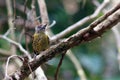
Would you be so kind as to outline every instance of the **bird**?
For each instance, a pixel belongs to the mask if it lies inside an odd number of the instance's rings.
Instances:
[[[45,33],[47,24],[43,25],[39,25],[35,27],[35,32],[33,36],[33,39],[32,44],[33,50],[35,55],[39,55],[40,53],[41,52],[49,48],[50,41],[48,35]]]

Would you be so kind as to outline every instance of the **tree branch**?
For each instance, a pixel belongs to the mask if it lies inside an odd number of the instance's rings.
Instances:
[[[14,26],[13,22],[12,22],[14,18],[13,19],[13,15],[12,4],[10,0],[6,0],[6,4],[8,13],[8,22],[9,28],[11,28],[11,30],[10,36],[12,40],[15,40],[15,32],[13,28],[12,30],[13,27],[14,29]],[[16,54],[16,47],[13,45],[11,45],[11,48],[12,54]]]
[[[21,51],[22,52],[26,55],[31,59],[30,55],[29,55],[28,51],[27,51],[23,48],[21,44],[14,41],[9,38],[4,34],[5,35],[0,35],[0,38],[4,39],[12,44],[16,45]],[[8,31],[7,30],[7,32],[8,32]]]
[[[102,4],[98,7],[92,15],[86,17],[72,25],[68,27],[68,28],[61,32],[52,37],[51,40],[56,41],[58,39],[62,38],[68,34],[72,31],[73,31],[81,26],[92,19],[96,18],[99,14],[100,12],[109,2],[108,0],[104,0]]]
[[[41,15],[42,23],[43,24],[49,24],[49,20],[47,12],[46,3],[45,5],[45,0],[37,0],[39,5]],[[42,5],[41,6],[41,4],[42,4]]]
[[[60,53],[80,44],[84,42],[86,42],[96,38],[97,37],[98,37],[103,34],[106,30],[108,30],[119,22],[120,22],[120,2],[116,7],[106,14],[100,18],[96,21],[94,22],[89,26],[81,30],[75,34],[63,41],[62,41],[55,45],[50,47],[50,48],[43,52],[39,55],[36,58],[36,59],[30,62],[29,63],[30,66],[32,70],[33,71],[42,64],[47,61],[53,58],[58,55],[60,55]],[[11,75],[11,78],[14,80],[21,80],[28,76],[31,73],[27,65],[23,65],[20,69],[20,70]],[[116,8],[117,6],[117,10]],[[104,18],[105,16],[105,20]]]

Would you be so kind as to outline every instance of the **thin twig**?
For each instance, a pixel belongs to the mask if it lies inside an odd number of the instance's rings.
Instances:
[[[0,35],[0,38],[2,38],[15,45],[20,49],[20,51],[27,55],[29,58],[30,60],[31,58],[29,54],[28,51],[27,51],[23,48],[21,44],[14,41],[4,35]]]
[[[5,56],[6,54],[8,57],[11,53],[11,51],[6,51],[2,49],[0,49],[1,55],[3,52]],[[3,36],[6,36],[4,37],[8,36],[8,35],[11,31],[11,29],[10,29],[6,31],[6,34],[5,32]]]
[[[16,28],[11,28],[9,29],[5,32],[3,36],[9,36],[7,35],[11,33],[10,32],[14,29]]]
[[[55,80],[58,80],[58,76],[60,68],[62,64],[64,57],[66,53],[66,51],[62,53],[60,61],[56,70],[55,74],[54,78],[55,76]]]
[[[9,29],[9,31],[8,29],[4,35],[5,36],[7,36],[11,31],[11,29]]]
[[[5,80],[9,79],[12,80],[12,78],[8,76],[8,74],[6,73],[8,73],[7,69],[8,71],[8,66],[11,58],[16,57],[22,61],[24,60],[20,57],[16,55],[11,55],[13,56],[8,57],[6,64],[5,71]]]
[[[29,77],[33,80],[34,80],[34,74],[29,64],[28,65],[29,69],[31,73],[32,77]]]
[[[53,22],[49,25],[47,29],[49,29],[55,25],[56,23],[56,21],[54,19]]]

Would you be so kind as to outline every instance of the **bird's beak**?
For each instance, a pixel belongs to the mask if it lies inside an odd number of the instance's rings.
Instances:
[[[47,25],[48,24],[46,24],[41,27],[44,29],[45,29]]]

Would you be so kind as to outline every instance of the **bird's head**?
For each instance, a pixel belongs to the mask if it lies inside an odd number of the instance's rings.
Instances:
[[[40,32],[45,32],[45,31],[47,24],[43,25],[40,25],[35,27],[35,32],[39,33]]]

